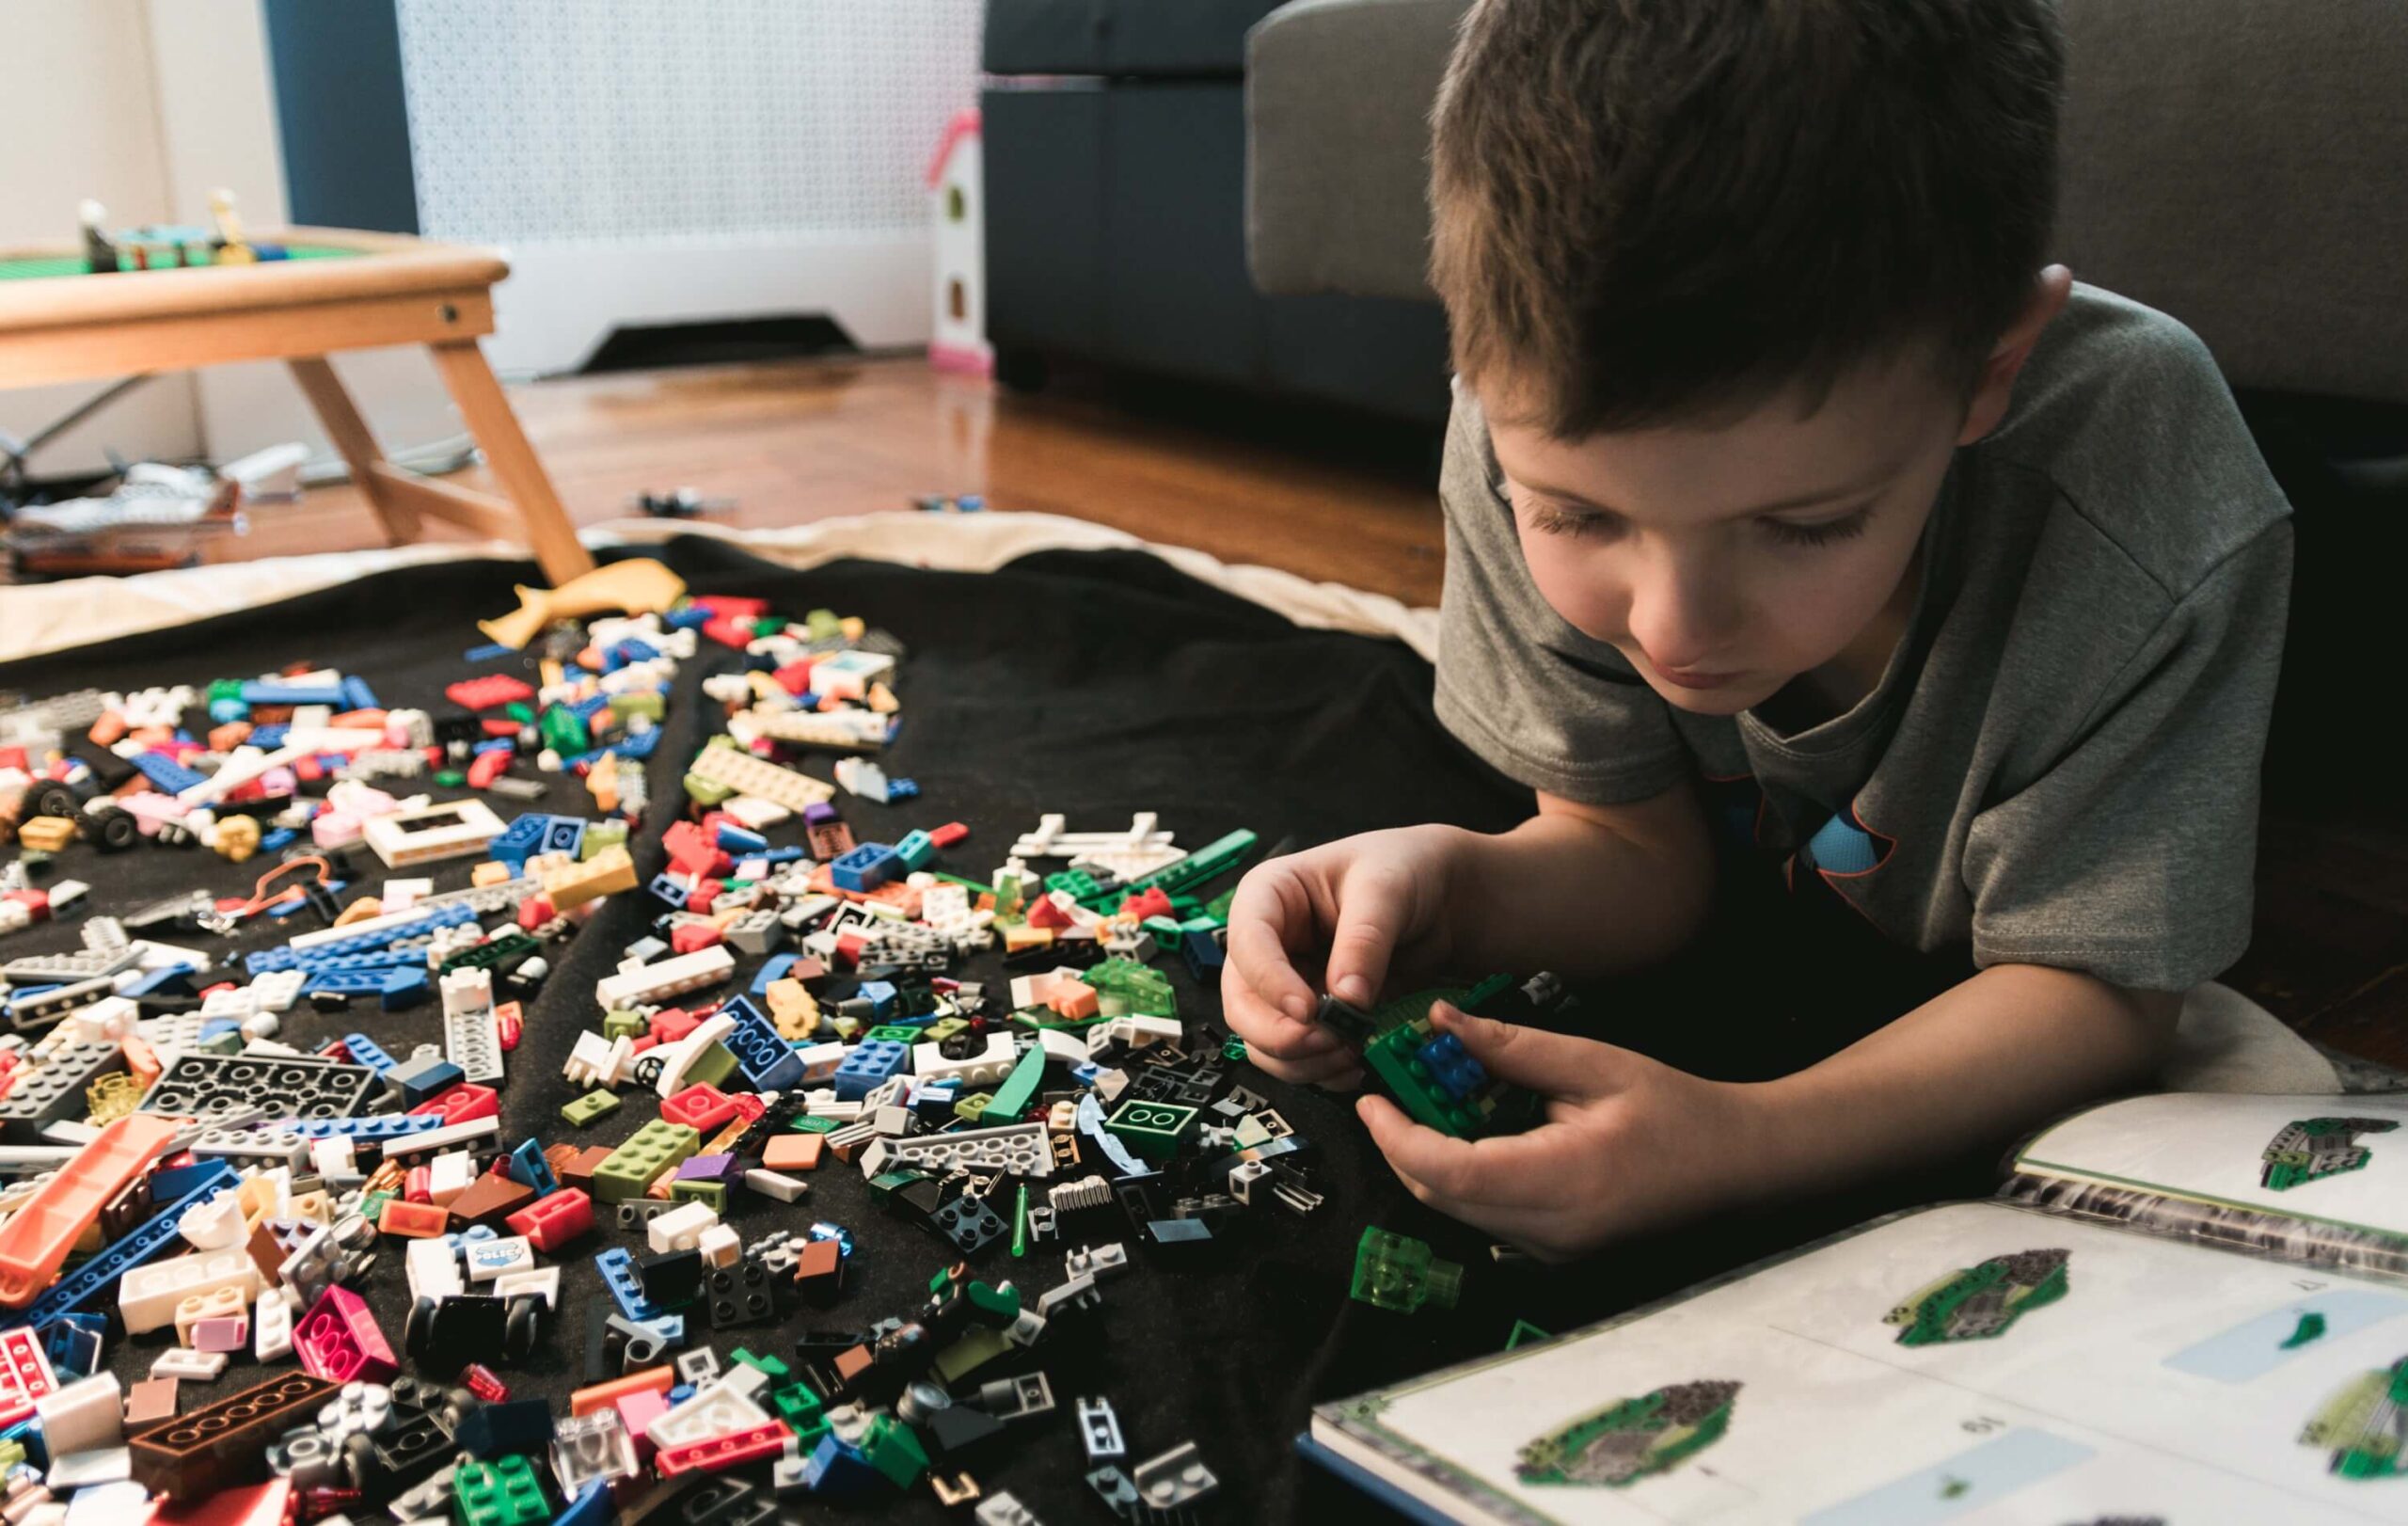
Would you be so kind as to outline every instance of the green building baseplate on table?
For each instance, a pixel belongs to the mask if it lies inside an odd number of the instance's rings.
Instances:
[[[1517,1455],[1516,1477],[1525,1485],[1623,1486],[1648,1476],[1665,1472],[1717,1441],[1728,1430],[1740,1383],[1729,1380],[1703,1380],[1664,1386],[1640,1397],[1621,1400],[1524,1445]]]
[[[1373,1227],[1367,1227],[1358,1242],[1350,1293],[1353,1299],[1396,1312],[1410,1313],[1427,1305],[1451,1310],[1459,1298],[1464,1266],[1437,1258],[1425,1242]]]
[[[2024,1313],[2061,1299],[2068,1290],[2067,1249],[2031,1249],[1990,1258],[1972,1267],[1955,1270],[1916,1291],[1884,1316],[1884,1322],[1900,1327],[1897,1343],[1913,1346],[1994,1338],[2004,1333]]]

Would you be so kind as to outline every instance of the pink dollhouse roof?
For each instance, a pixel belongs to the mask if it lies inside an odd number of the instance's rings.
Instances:
[[[947,125],[926,170],[926,184],[930,189],[936,188],[942,181],[945,167],[958,142],[965,138],[979,136],[980,128],[979,112],[974,108],[965,108],[953,117]]]

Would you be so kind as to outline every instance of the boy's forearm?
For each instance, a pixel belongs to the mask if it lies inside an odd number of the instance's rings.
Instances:
[[[2077,973],[2029,964],[1990,967],[1816,1066],[1750,1089],[1749,1133],[1741,1152],[1769,1174],[1756,1185],[1765,1190],[1812,1190],[2008,1139],[2062,1110],[2146,1080],[2166,1050],[2180,1004],[2179,993],[2127,991]]]
[[[1502,834],[1474,836],[1464,857],[1459,949],[1472,964],[1521,974],[1546,969],[1570,978],[1592,979],[1621,974],[1667,958],[1693,936],[1704,919],[1713,886],[1710,853],[1664,852],[1579,817],[1549,813],[1537,816]]]

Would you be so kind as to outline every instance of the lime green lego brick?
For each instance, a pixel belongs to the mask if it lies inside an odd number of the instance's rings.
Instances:
[[[1140,1155],[1157,1163],[1168,1160],[1176,1152],[1181,1137],[1195,1123],[1200,1112],[1195,1107],[1134,1100],[1124,1103],[1106,1119],[1104,1127]]]
[[[640,715],[657,723],[666,716],[666,697],[658,692],[632,691],[611,695],[610,708],[622,718]]]
[[[689,772],[682,777],[681,786],[684,791],[692,802],[705,807],[716,807],[734,796],[737,792],[734,787]]]
[[[642,1127],[601,1163],[593,1173],[593,1193],[596,1201],[614,1202],[642,1196],[646,1187],[657,1176],[694,1154],[700,1147],[701,1134],[690,1126],[657,1119]]]
[[[1016,1121],[1023,1116],[1034,1100],[1045,1070],[1046,1057],[1042,1046],[1033,1046],[1021,1057],[1006,1079],[996,1089],[981,1115],[982,1121],[996,1124]]]
[[[679,1179],[670,1184],[670,1197],[673,1201],[701,1201],[706,1203],[716,1212],[723,1214],[726,1208],[727,1190],[725,1184],[720,1182]]]
[[[616,1094],[606,1089],[595,1089],[562,1105],[560,1112],[565,1121],[578,1127],[585,1127],[619,1109],[623,1103]]]
[[[625,1009],[615,1009],[606,1013],[603,1025],[604,1038],[613,1040],[623,1037],[633,1039],[641,1037],[648,1031],[648,1024],[641,1012]]]
[[[918,1036],[918,1041],[940,1042],[969,1030],[969,1020],[959,1017],[943,1018],[928,1025]]]
[[[991,1092],[980,1091],[958,1097],[954,1105],[954,1112],[956,1117],[966,1121],[975,1123],[981,1120],[994,1098]]]
[[[804,628],[807,637],[815,641],[832,640],[843,635],[843,620],[833,611],[822,608],[806,612]]]
[[[629,837],[626,822],[615,820],[589,822],[579,845],[579,862],[590,861],[610,847],[624,846]]]
[[[704,1048],[689,1064],[685,1074],[685,1085],[703,1083],[718,1086],[737,1073],[738,1068],[736,1057],[721,1043],[716,1041]]]

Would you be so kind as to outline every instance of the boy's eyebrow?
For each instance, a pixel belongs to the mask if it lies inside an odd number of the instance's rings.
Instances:
[[[1826,503],[1864,493],[1887,482],[1895,473],[1895,468],[1886,464],[1861,480],[1816,490],[1761,504],[1733,514],[1728,517],[1742,518]],[[1517,479],[1526,489],[1570,506],[1604,514],[1620,515],[1620,511],[1587,499],[1583,495],[1532,481]]]

